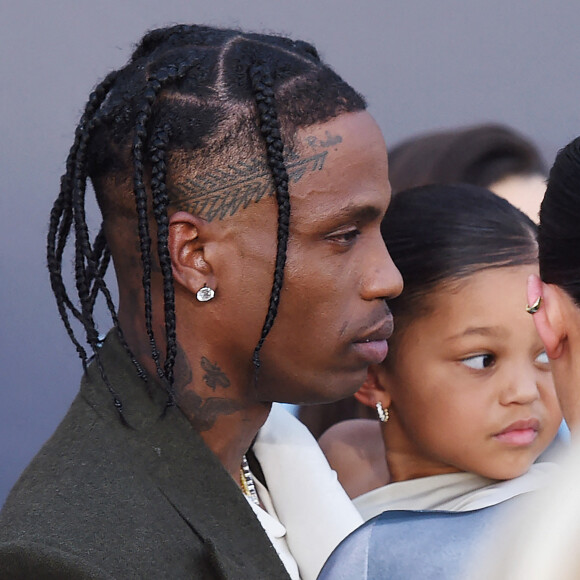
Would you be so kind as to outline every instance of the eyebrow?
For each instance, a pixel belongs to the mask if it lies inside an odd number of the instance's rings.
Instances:
[[[468,327],[463,331],[447,338],[446,341],[451,341],[470,336],[478,336],[503,337],[507,335],[506,330],[500,327],[496,326],[490,327],[481,326],[479,327]]]
[[[350,204],[340,209],[333,217],[335,219],[342,219],[346,218],[351,219],[365,223],[371,222],[382,217],[384,211],[375,205],[362,205]]]

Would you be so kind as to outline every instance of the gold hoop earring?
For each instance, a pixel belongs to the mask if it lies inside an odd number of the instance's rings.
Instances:
[[[381,402],[377,402],[375,406],[376,406],[377,414],[380,421],[380,422],[385,423],[387,422],[389,418],[389,414],[388,409],[384,409]]]

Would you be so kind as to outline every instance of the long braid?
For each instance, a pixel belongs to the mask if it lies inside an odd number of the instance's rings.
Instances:
[[[93,316],[94,303],[96,298],[90,288],[91,281],[97,276],[103,277],[109,260],[104,241],[99,239],[97,253],[104,257],[100,264],[95,263],[87,229],[84,207],[87,174],[86,167],[86,151],[90,133],[98,123],[96,114],[106,97],[117,76],[114,71],[92,93],[75,133],[75,140],[68,156],[66,166],[66,172],[61,181],[61,191],[52,209],[47,244],[47,258],[52,286],[57,302],[58,309],[68,334],[76,348],[85,369],[87,362],[86,350],[81,346],[73,331],[68,315],[67,309],[83,324],[87,340],[93,351],[100,374],[113,398],[115,407],[124,422],[122,403],[107,378],[98,353],[99,339]],[[80,311],[72,304],[62,278],[62,258],[70,230],[74,224],[75,234],[75,279],[81,307]]]
[[[90,303],[91,309],[93,311],[99,291],[103,290],[108,291],[101,283],[105,275],[110,261],[111,255],[110,251],[106,243],[106,239],[102,225],[93,244],[93,251],[92,264],[95,269],[87,272],[89,283],[93,285],[90,292]]]
[[[72,178],[77,157],[83,129],[88,119],[92,118],[105,99],[118,74],[117,71],[113,71],[95,89],[91,94],[80,122],[75,133],[75,139],[69,153],[66,164],[66,171],[61,180],[61,188],[60,193],[51,211],[49,232],[47,242],[47,260],[49,268],[51,285],[56,298],[58,310],[66,330],[80,357],[84,368],[86,368],[87,358],[86,351],[77,339],[71,326],[67,311],[67,307],[76,319],[82,322],[82,315],[74,306],[68,295],[62,277],[62,257],[73,219],[72,204],[73,191]]]
[[[166,180],[167,169],[166,162],[166,150],[170,135],[170,128],[167,124],[156,130],[153,136],[151,146],[152,175],[151,184],[153,211],[157,226],[158,246],[158,255],[163,278],[166,339],[166,356],[164,366],[164,371],[169,393],[169,405],[175,405],[175,393],[173,387],[173,368],[177,351],[176,327],[172,263],[168,247],[169,231],[169,223],[167,211],[169,204],[169,198],[167,193]]]
[[[153,106],[159,94],[166,84],[182,79],[194,63],[183,62],[178,65],[170,65],[150,77],[144,92],[144,101],[137,115],[133,145],[134,183],[134,192],[136,204],[143,271],[142,282],[144,291],[146,328],[155,365],[159,378],[165,379],[170,399],[170,404],[174,404],[173,379],[173,367],[177,350],[176,341],[174,297],[171,263],[167,246],[168,234],[167,208],[169,204],[165,183],[165,150],[168,142],[160,143],[161,149],[156,150],[157,158],[156,193],[153,197],[155,218],[158,226],[158,252],[164,280],[164,294],[167,349],[165,369],[161,368],[159,353],[154,335],[152,320],[151,274],[151,239],[149,231],[146,188],[144,183],[145,149],[148,137],[147,125],[152,113]],[[166,130],[164,136],[158,134],[157,139],[170,138]]]
[[[160,364],[159,353],[154,336],[152,321],[151,272],[151,239],[149,231],[149,220],[147,208],[147,194],[144,182],[144,175],[145,151],[147,136],[147,123],[151,115],[153,105],[162,86],[155,76],[149,80],[144,93],[145,100],[137,116],[133,146],[134,182],[134,191],[138,223],[142,268],[143,268],[142,281],[145,305],[145,322],[153,360],[154,360],[158,376],[163,379],[164,374]]]
[[[51,212],[47,250],[47,261],[49,269],[51,286],[56,299],[58,310],[68,335],[73,343],[85,369],[87,362],[87,355],[86,351],[77,339],[72,328],[68,314],[67,307],[77,319],[81,320],[80,312],[73,305],[69,297],[62,279],[61,262],[56,255],[62,256],[62,249],[57,255],[56,244],[56,240],[58,229],[63,230],[70,229],[71,218],[67,216],[63,219],[64,227],[60,228],[59,224],[60,216],[64,213],[65,200],[63,195],[57,199]],[[66,236],[62,236],[60,240],[66,239]]]
[[[104,277],[110,261],[111,255],[110,250],[107,245],[103,227],[102,225],[93,245],[94,258],[94,262],[97,266],[97,270],[91,277],[93,284],[90,297],[91,301],[91,307],[93,310],[99,291],[103,294],[108,309],[122,345],[130,356],[132,362],[136,368],[139,377],[146,382],[148,381],[147,375],[141,365],[137,360],[127,343],[119,323],[114,303],[110,292],[104,281]]]
[[[87,340],[93,351],[99,372],[102,379],[113,398],[114,405],[123,423],[127,425],[123,412],[123,404],[108,378],[106,374],[101,360],[99,351],[100,341],[93,314],[93,303],[90,290],[91,279],[98,269],[94,261],[94,254],[90,242],[85,212],[86,170],[87,145],[91,131],[98,124],[95,116],[84,125],[80,138],[73,173],[72,186],[73,190],[72,199],[73,219],[75,227],[75,277],[78,295],[80,300],[84,326]]]
[[[214,178],[205,167],[256,159],[257,149],[250,110],[255,107],[278,205],[277,245],[274,275],[267,314],[252,359],[257,377],[262,346],[276,319],[284,278],[290,219],[289,185],[279,124],[291,135],[299,128],[326,121],[342,113],[365,109],[364,100],[319,59],[315,49],[309,44],[280,37],[207,27],[178,25],[145,34],[126,67],[112,73],[93,91],[75,133],[59,195],[51,213],[47,250],[50,278],[60,316],[85,368],[88,361],[87,351],[75,335],[72,318],[79,320],[100,372],[123,421],[123,406],[108,380],[99,355],[101,342],[95,322],[95,304],[102,293],[121,342],[143,380],[147,377],[126,343],[105,277],[112,256],[102,226],[92,245],[85,215],[86,178],[91,178],[106,223],[109,211],[135,214],[141,259],[145,328],[157,374],[168,392],[168,405],[175,403],[173,384],[177,345],[174,291],[169,247],[168,207],[190,211],[203,191],[185,189],[185,195],[167,190],[168,157],[176,150],[202,184]],[[157,254],[162,277],[166,350],[163,362],[154,337],[153,260],[150,218],[155,220]],[[74,234],[74,273],[77,301],[73,304],[62,277],[62,260],[72,230]],[[124,185],[133,173],[134,210],[124,194]],[[151,171],[150,193],[146,182]],[[235,187],[228,195],[238,195]],[[240,130],[239,138],[230,131]]]
[[[258,343],[255,348],[252,359],[255,368],[256,380],[260,362],[259,353],[277,315],[281,289],[283,285],[284,273],[289,233],[290,213],[290,203],[288,186],[289,180],[283,157],[283,145],[272,86],[272,78],[266,66],[260,63],[251,67],[250,76],[259,114],[260,129],[266,144],[267,160],[273,177],[278,208],[278,223],[277,246],[274,277],[268,310]]]
[[[86,182],[87,177],[86,166],[87,146],[91,130],[95,124],[94,117],[83,126],[80,138],[73,172],[72,189],[72,200],[73,220],[75,231],[75,280],[81,307],[82,319],[85,329],[87,342],[95,349],[98,344],[98,334],[93,316],[93,310],[90,295],[90,278],[96,270],[96,266],[93,261],[93,253],[89,237],[88,227],[86,221],[85,204]]]

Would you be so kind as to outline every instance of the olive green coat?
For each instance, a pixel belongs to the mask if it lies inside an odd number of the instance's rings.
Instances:
[[[0,515],[0,579],[132,579],[179,579],[208,578],[288,580],[288,575],[246,500],[232,479],[179,410],[171,407],[162,417],[166,397],[158,391],[150,395],[116,336],[111,333],[102,348],[101,357],[110,381],[123,403],[125,416],[130,427],[123,425],[94,362],[82,382],[80,392],[58,429],[24,472],[10,494]]]

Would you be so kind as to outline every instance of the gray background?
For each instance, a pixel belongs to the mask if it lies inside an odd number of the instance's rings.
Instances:
[[[132,46],[147,28],[179,22],[219,24],[286,33],[315,43],[326,60],[369,99],[370,109],[383,129],[388,144],[424,130],[492,120],[506,122],[533,139],[551,164],[557,149],[580,133],[580,43],[578,39],[580,3],[573,0],[255,0],[245,2],[230,0],[0,0],[0,332],[0,504],[18,475],[62,418],[79,385],[80,365],[57,314],[44,265],[45,243],[49,211],[58,191],[60,177],[80,112],[95,82],[126,61]]]

